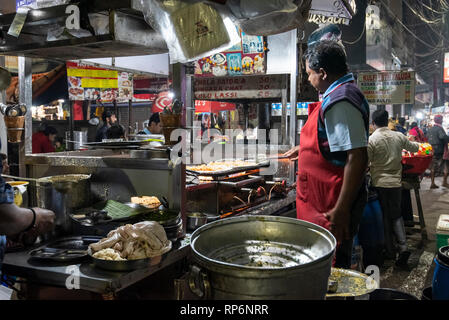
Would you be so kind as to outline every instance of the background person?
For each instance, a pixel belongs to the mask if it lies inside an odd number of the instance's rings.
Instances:
[[[395,127],[396,131],[397,131],[405,135],[407,134],[407,129],[405,127],[406,119],[402,117],[400,117],[398,121],[398,122]]]
[[[142,134],[150,135],[153,134],[162,134],[162,124],[160,120],[160,115],[158,112],[152,114],[149,120],[148,126],[143,130]]]
[[[396,262],[397,266],[406,266],[410,253],[407,249],[406,236],[404,224],[401,212],[402,174],[402,149],[412,152],[418,152],[420,144],[416,142],[411,142],[405,135],[398,131],[393,131],[388,128],[388,112],[384,110],[377,110],[372,115],[373,124],[376,130],[369,138],[368,150],[368,154],[372,184],[376,189],[383,214],[384,230],[387,258],[396,259],[396,252],[393,239],[393,235],[395,236],[398,244],[399,256]]]
[[[433,157],[431,167],[431,184],[430,188],[433,189],[440,188],[435,183],[435,175],[437,175],[441,172],[441,168],[445,165],[443,157],[445,152],[448,150],[449,137],[446,133],[442,126],[443,121],[443,117],[440,115],[435,115],[434,119],[435,125],[428,130],[428,138],[429,142],[432,146],[433,150]],[[448,170],[446,168],[444,175],[444,180],[445,184],[443,184],[444,187],[449,188],[447,181]]]
[[[96,137],[96,142],[102,142],[103,139],[107,139],[107,137],[106,133],[108,129],[109,128],[117,122],[117,120],[116,116],[113,112],[109,111],[104,111],[102,115],[103,125],[100,129],[98,129]]]
[[[48,126],[43,130],[45,131],[40,131],[32,135],[32,153],[48,153],[55,152],[55,148],[53,144],[55,140],[57,135],[57,131],[54,127]]]
[[[121,125],[115,124],[108,128],[108,129],[106,133],[107,139],[123,139],[125,136],[124,128]]]
[[[409,130],[408,135],[409,139],[412,141],[423,143],[427,142],[428,140],[425,136],[424,132],[419,128],[417,122],[413,122],[411,125],[411,129]]]

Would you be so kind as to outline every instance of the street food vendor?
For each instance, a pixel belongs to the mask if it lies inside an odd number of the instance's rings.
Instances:
[[[102,115],[103,125],[100,129],[98,129],[96,136],[96,142],[102,142],[103,139],[107,139],[107,134],[106,134],[108,129],[117,122],[117,119],[115,114],[110,111],[104,111]]]
[[[24,244],[32,244],[38,235],[44,234],[52,230],[55,216],[53,212],[49,210],[38,208],[29,209],[17,207],[14,203],[14,192],[11,185],[5,183],[4,179],[0,175],[0,272],[6,246],[6,236],[17,241],[27,242]],[[0,164],[0,173],[4,167]]]
[[[310,46],[305,56],[308,81],[322,94],[322,102],[309,106],[309,118],[301,133],[300,145],[284,154],[292,158],[298,157],[297,204],[297,217],[329,229],[336,237],[338,244],[335,260],[335,267],[350,268],[352,251],[353,238],[356,233],[367,199],[367,191],[365,180],[368,161],[367,150],[369,131],[369,106],[365,98],[356,85],[353,74],[348,72],[345,50],[341,43],[333,40],[322,40]]]

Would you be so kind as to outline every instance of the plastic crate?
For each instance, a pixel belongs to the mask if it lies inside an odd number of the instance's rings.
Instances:
[[[419,175],[424,173],[429,167],[432,161],[433,157],[432,155],[420,156],[419,154],[418,156],[408,157],[404,157],[402,158],[403,170],[403,174],[414,174]]]

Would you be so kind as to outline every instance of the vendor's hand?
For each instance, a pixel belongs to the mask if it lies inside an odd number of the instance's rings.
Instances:
[[[331,224],[330,230],[335,237],[337,241],[337,243],[341,243],[345,240],[351,240],[349,229],[350,219],[350,213],[340,210],[334,209],[329,212],[324,214]]]
[[[299,148],[299,146],[296,146],[282,155],[285,157],[288,157],[292,161],[298,160]]]
[[[40,235],[40,234],[44,234],[49,232],[53,230],[55,216],[54,212],[46,209],[38,208],[32,208],[35,210],[36,214],[36,224],[35,232]]]

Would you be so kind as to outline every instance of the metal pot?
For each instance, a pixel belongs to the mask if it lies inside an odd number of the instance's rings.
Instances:
[[[208,215],[204,213],[200,213],[198,212],[196,213],[191,213],[187,215],[187,230],[192,231],[193,231],[206,224],[208,219]]]
[[[86,131],[74,131],[73,134],[73,140],[70,139],[70,133],[68,130],[65,134],[66,138],[66,146],[67,150],[72,150],[72,146],[73,146],[73,150],[80,150],[83,145],[88,142],[88,132]]]
[[[332,260],[336,246],[336,241],[330,232],[319,226],[303,221],[291,218],[268,216],[242,216],[209,223],[195,231],[190,239],[194,262],[189,275],[189,288],[197,295],[205,299],[234,299],[238,300],[267,299],[324,299],[327,292]]]
[[[38,206],[47,209],[52,210],[55,214],[55,228],[56,234],[68,234],[71,230],[71,222],[70,215],[75,210],[80,208],[87,207],[91,204],[90,183],[90,175],[74,174],[69,174],[67,175],[51,176],[38,179],[36,185]]]

